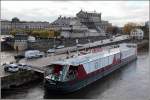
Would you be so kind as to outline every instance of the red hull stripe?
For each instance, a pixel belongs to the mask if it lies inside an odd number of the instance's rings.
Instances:
[[[88,75],[87,74],[83,66],[84,65],[79,65],[77,73],[78,73],[77,78],[78,80],[79,78],[79,80],[84,78]]]
[[[114,64],[118,64],[122,62],[119,60],[117,61],[116,59],[115,63],[112,64],[99,69],[88,74],[86,72],[84,69],[83,65],[80,65],[78,71],[77,79],[80,80],[85,78],[88,77],[92,76],[99,73],[103,73],[104,71],[108,70],[112,67],[113,67]]]

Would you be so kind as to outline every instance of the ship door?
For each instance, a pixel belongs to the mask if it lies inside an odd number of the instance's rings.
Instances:
[[[75,66],[70,66],[67,74],[67,79],[69,80],[73,80],[77,78],[77,68],[79,67]]]

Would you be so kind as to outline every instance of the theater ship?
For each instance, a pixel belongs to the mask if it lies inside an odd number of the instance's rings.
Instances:
[[[125,43],[123,44],[109,46],[103,49],[99,48],[94,49],[90,49],[89,52],[79,52],[78,55],[73,57],[67,58],[63,60],[53,62],[52,65],[48,66],[51,68],[45,72],[44,75],[44,86],[46,90],[50,90],[54,93],[67,93],[76,91],[94,82],[110,73],[128,63],[136,59],[137,57],[137,44]]]

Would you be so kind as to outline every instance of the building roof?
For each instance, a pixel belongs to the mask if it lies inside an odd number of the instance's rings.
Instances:
[[[138,33],[144,33],[142,29],[134,28],[136,29],[131,30],[131,33],[135,32]]]
[[[4,19],[0,19],[0,21],[10,21],[5,19]]]
[[[87,11],[89,12],[85,11],[83,11],[82,9],[76,14],[90,14],[97,15],[101,15],[101,13],[97,13],[94,9],[94,11]]]
[[[17,23],[48,23],[50,22],[44,21],[20,21]],[[0,19],[0,21],[5,21],[12,22],[10,20],[2,19]]]
[[[85,28],[89,29],[84,25],[83,25],[77,17],[57,17],[59,18],[52,23],[51,22],[51,26],[53,26],[58,27],[56,26],[61,27],[69,27],[70,29],[70,27],[74,28],[74,26],[80,26],[80,28]]]

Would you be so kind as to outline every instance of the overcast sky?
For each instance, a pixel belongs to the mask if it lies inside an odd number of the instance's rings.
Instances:
[[[75,14],[81,10],[81,9],[85,11],[92,11],[101,12],[102,14],[102,20],[107,20],[113,24],[114,25],[123,26],[125,23],[130,22],[144,22],[148,20],[149,20],[149,1],[2,1],[1,4],[1,19],[5,19],[10,20],[13,18],[11,17],[17,17],[21,20],[26,21],[46,21],[51,22],[55,20],[59,15],[71,17],[77,15]]]

